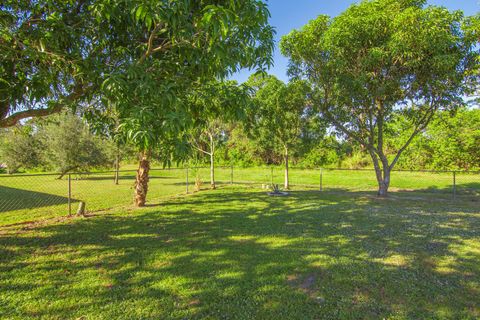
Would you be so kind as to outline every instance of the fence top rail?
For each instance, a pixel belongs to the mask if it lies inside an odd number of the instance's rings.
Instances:
[[[24,177],[45,176],[59,176],[63,174],[59,172],[55,173],[56,172],[40,172],[38,173],[24,173],[8,174],[6,173],[0,174],[0,178],[7,177]],[[108,174],[113,174],[118,171],[112,170],[105,170],[103,171],[92,171],[86,172],[88,171],[78,172],[72,172],[64,174],[65,178],[69,175],[85,175]],[[206,166],[204,167],[187,167],[165,168],[151,168],[150,171],[171,171],[175,170],[198,169],[209,169],[211,168]],[[136,173],[138,169],[127,169],[125,170],[118,170],[119,173]],[[232,166],[215,166],[216,169],[227,169],[233,168]]]
[[[398,169],[394,169],[390,171],[393,172],[401,172],[424,173],[454,173],[463,174],[461,173],[470,174],[480,174],[480,170],[471,170],[473,171],[467,170],[416,170]],[[290,169],[310,170],[314,170],[337,171],[375,171],[375,169],[373,168],[318,168],[320,167],[311,168],[297,167],[291,166]]]
[[[476,174],[480,174],[480,171],[452,170],[415,170],[395,169],[391,172],[400,172],[423,173],[437,173]],[[303,170],[313,170],[336,171],[373,171],[376,169],[370,168],[361,168],[357,169],[343,168],[308,168],[291,166],[290,169]],[[21,177],[51,176],[60,176],[62,173],[56,173],[49,172],[45,173],[28,173],[6,174],[0,174],[0,178]],[[86,175],[109,174],[114,174],[118,171],[112,170],[107,170],[105,171],[77,172],[68,173],[63,176],[68,177],[68,175]],[[151,168],[150,171],[154,172],[159,171],[188,170],[203,169],[210,169],[210,167],[204,167],[196,166],[198,167],[164,168]],[[215,166],[216,169],[256,169],[281,168],[278,166],[260,167],[222,166]],[[127,170],[119,170],[118,173],[136,173],[137,169],[129,169]]]

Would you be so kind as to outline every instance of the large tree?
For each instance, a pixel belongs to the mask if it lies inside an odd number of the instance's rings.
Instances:
[[[207,112],[209,105],[190,104],[191,96],[197,96],[207,88],[213,80],[223,78],[243,67],[250,68],[264,68],[271,64],[272,41],[273,29],[268,24],[269,13],[265,4],[260,0],[230,1],[220,4],[216,1],[192,1],[134,1],[136,5],[125,10],[134,14],[125,15],[124,20],[116,20],[116,24],[141,31],[131,44],[116,49],[117,54],[123,54],[126,58],[108,76],[101,86],[104,94],[102,104],[116,109],[119,116],[121,131],[139,148],[140,156],[135,188],[135,202],[138,207],[145,204],[148,187],[148,175],[151,154],[154,149],[160,149],[167,163],[173,156],[188,147],[183,135]]]
[[[81,103],[88,102],[101,83],[103,74],[107,74],[110,67],[121,62],[122,58],[113,54],[114,49],[119,43],[129,41],[136,36],[123,27],[121,31],[107,16],[102,17],[96,9],[100,6],[115,7],[106,1],[94,0],[77,1],[67,0],[3,0],[0,5],[0,127],[13,126],[23,119],[48,115],[59,112],[68,107],[74,107]]]
[[[272,142],[277,149],[283,156],[285,168],[284,183],[284,188],[289,189],[289,157],[291,152],[299,148],[302,131],[307,121],[308,109],[308,97],[309,89],[304,81],[292,81],[286,84],[272,75],[253,75],[247,83],[254,89],[253,105],[250,125],[252,134],[252,138],[268,143]]]
[[[361,144],[372,158],[378,182],[378,195],[386,196],[390,183],[390,173],[401,155],[416,136],[425,129],[437,110],[454,108],[464,104],[463,97],[469,94],[477,81],[479,62],[478,43],[479,27],[479,17],[465,17],[461,11],[450,12],[445,7],[427,6],[424,0],[370,0],[355,4],[334,19],[321,15],[299,30],[294,31],[282,38],[281,47],[283,54],[290,58],[290,74],[295,77],[305,77],[312,83],[316,92],[314,100],[319,110],[339,132]],[[400,112],[412,124],[409,136],[389,158],[385,151],[385,132],[392,129],[390,122],[393,114]]]

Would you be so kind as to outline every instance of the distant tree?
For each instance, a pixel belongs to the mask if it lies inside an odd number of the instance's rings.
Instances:
[[[35,134],[34,127],[30,124],[25,125],[20,125],[4,130],[0,135],[1,142],[0,147],[0,162],[6,165],[8,173],[15,173],[21,168],[28,169],[32,169],[42,165],[42,158],[41,153],[43,149],[41,144],[38,138]]]
[[[247,82],[254,90],[253,106],[251,114],[251,124],[252,138],[262,141],[266,143],[273,142],[276,147],[280,149],[283,156],[285,168],[285,173],[284,188],[289,189],[289,159],[290,153],[296,149],[300,143],[302,131],[305,123],[308,106],[307,101],[309,89],[305,82],[301,81],[293,81],[287,84],[284,83],[273,76],[254,75]]]
[[[476,109],[470,110],[463,108],[456,112],[454,116],[448,113],[440,113],[433,119],[432,124],[426,131],[425,134],[430,142],[431,149],[435,151],[433,155],[432,167],[442,169],[476,170],[480,169],[480,109]]]
[[[303,166],[314,167],[323,167],[328,166],[339,167],[341,160],[345,157],[344,151],[340,142],[333,136],[326,136],[315,144],[311,145],[309,151],[304,154],[301,162]]]
[[[417,135],[424,131],[437,111],[453,109],[464,104],[463,97],[472,93],[478,81],[478,71],[480,63],[478,48],[480,17],[465,17],[461,11],[449,12],[445,7],[427,6],[425,0],[370,0],[353,5],[343,13],[332,19],[323,15],[309,22],[306,26],[283,37],[280,45],[282,53],[290,58],[290,76],[309,79],[316,93],[314,100],[321,113],[341,133],[353,139],[365,149],[372,159],[378,183],[378,195],[383,196],[387,195],[390,179],[390,173],[402,154]],[[389,156],[386,152],[385,134],[391,127],[392,115],[399,112],[412,124],[410,134],[403,144],[396,146],[396,152]]]
[[[215,158],[217,145],[222,138],[225,130],[225,124],[217,119],[212,119],[206,122],[204,126],[194,129],[194,134],[190,136],[189,140],[191,145],[195,150],[208,156],[210,164],[210,185],[211,189],[216,189],[215,176]]]
[[[215,164],[216,148],[219,142],[226,137],[227,124],[245,118],[245,111],[249,102],[249,96],[248,87],[244,85],[239,85],[234,81],[228,81],[222,82],[214,81],[209,85],[204,87],[202,91],[190,96],[190,102],[197,110],[203,110],[202,114],[198,117],[189,133],[188,140],[193,149],[208,156],[210,161],[210,185],[212,189],[216,189],[215,178]]]
[[[38,135],[42,142],[44,149],[44,154],[43,158],[47,166],[60,173],[59,179],[69,172],[81,172],[88,171],[94,168],[112,166],[112,160],[108,155],[108,142],[92,134],[83,120],[76,115],[69,113],[61,114],[51,116],[39,122]]]
[[[241,166],[249,166],[267,163],[267,161],[260,156],[261,151],[260,148],[262,147],[253,140],[249,138],[244,125],[242,122],[236,122],[228,129],[228,136],[225,142],[225,157],[228,159],[229,163]]]
[[[397,164],[403,168],[410,169],[462,170],[480,170],[480,109],[473,109],[461,108],[453,115],[449,112],[437,112],[433,118],[428,128],[412,143],[412,147],[405,151],[404,156]],[[387,135],[387,149],[394,150],[396,145],[401,143],[408,138],[405,133],[411,131],[411,125],[404,117],[398,116],[395,121],[397,126],[403,129],[404,134]]]

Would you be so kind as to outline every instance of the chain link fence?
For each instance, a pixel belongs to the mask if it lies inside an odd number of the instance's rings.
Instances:
[[[117,180],[115,171],[97,172],[67,175],[60,179],[57,174],[30,174],[0,175],[0,224],[5,225],[75,213],[80,202],[85,202],[89,212],[133,204],[133,193],[136,171],[132,170],[119,171]],[[392,171],[390,191],[397,196],[407,196],[430,200],[441,198],[460,201],[480,201],[480,172],[438,171]],[[289,185],[292,190],[311,190],[348,193],[363,192],[375,192],[377,188],[374,170],[365,169],[359,170],[337,169],[308,169],[292,167],[289,170]],[[158,203],[164,198],[210,188],[210,167],[196,167],[191,168],[151,169],[148,196],[148,203]],[[215,167],[216,187],[222,187],[233,185],[248,185],[260,188],[273,184],[284,185],[284,169],[280,167],[241,168],[237,167]]]

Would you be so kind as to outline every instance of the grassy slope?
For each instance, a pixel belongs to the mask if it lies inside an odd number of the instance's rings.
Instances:
[[[480,213],[478,202],[453,203],[445,201],[426,202],[397,198],[378,200],[362,193],[351,192],[344,195],[337,193],[297,192],[286,198],[272,198],[253,189],[227,188],[167,201],[160,206],[130,211],[122,210],[87,218],[72,219],[38,226],[34,229],[0,229],[0,313],[0,318],[21,319],[303,319],[472,319],[480,317]]]
[[[66,180],[56,180],[56,176],[52,175],[46,176],[9,176],[1,175],[0,180],[0,225],[19,223],[53,217],[62,216],[68,213],[67,199],[68,191],[68,184]],[[114,185],[112,174],[95,174],[79,176],[73,175],[72,187],[73,211],[75,212],[78,200],[86,201],[88,210],[98,210],[121,206],[127,206],[131,204],[135,171],[122,173],[119,186]],[[391,191],[408,190],[411,196],[442,197],[448,199],[452,199],[452,184],[453,178],[451,173],[438,174],[413,172],[394,172],[392,178]],[[369,190],[373,192],[376,190],[375,174],[371,171],[340,171],[324,170],[323,175],[323,190],[350,191]],[[185,193],[186,171],[182,169],[156,170],[151,171],[150,187],[148,196],[150,203],[157,203],[166,197],[177,194]],[[271,183],[272,176],[270,168],[235,168],[233,174],[234,183],[247,182],[252,182],[258,185]],[[308,170],[290,169],[290,181],[292,185],[300,185],[296,189],[319,189],[320,175],[319,170]],[[458,192],[459,196],[476,194],[477,200],[480,193],[480,175],[459,175],[457,176]],[[197,170],[189,169],[190,192],[191,191],[197,174],[207,188],[209,183],[209,169],[201,169]],[[219,184],[229,184],[231,180],[231,173],[230,168],[217,168],[216,177]],[[273,170],[273,182],[282,185],[283,181],[283,169],[278,167]]]

